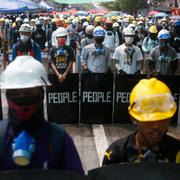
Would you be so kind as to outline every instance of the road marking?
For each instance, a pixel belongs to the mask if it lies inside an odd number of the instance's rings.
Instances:
[[[105,133],[103,126],[104,125],[92,125],[93,129],[93,133],[96,147],[97,152],[99,159],[99,163],[101,167],[102,163],[104,155],[105,152],[108,147],[108,143]]]

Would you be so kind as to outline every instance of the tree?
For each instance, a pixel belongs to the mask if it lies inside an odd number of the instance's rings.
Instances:
[[[101,4],[108,8],[114,10],[119,10],[132,14],[136,14],[136,13],[139,9],[147,7],[147,1],[145,0],[116,0],[116,1],[112,3],[113,2],[109,3],[103,3]]]

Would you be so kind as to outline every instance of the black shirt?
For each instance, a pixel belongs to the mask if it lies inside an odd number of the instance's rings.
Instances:
[[[50,54],[49,61],[55,64],[56,67],[59,72],[60,73],[64,73],[68,66],[70,62],[73,62],[75,60],[74,53],[73,49],[71,47],[67,46],[62,47],[60,48],[56,48],[54,45],[50,50]]]
[[[118,163],[131,162],[133,163],[142,161],[153,162],[176,162],[176,156],[177,154],[180,150],[180,141],[170,136],[166,135],[163,138],[160,146],[160,150],[159,151],[155,151],[151,149],[142,150],[142,154],[146,157],[142,160],[139,160],[138,156],[138,152],[135,141],[135,136],[136,132],[124,138],[116,141],[110,145],[108,149],[106,150],[103,161],[103,165],[115,164]]]

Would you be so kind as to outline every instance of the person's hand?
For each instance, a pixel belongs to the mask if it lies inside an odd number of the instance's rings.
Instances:
[[[67,74],[65,72],[62,76],[62,77],[63,82],[66,78]]]
[[[61,74],[56,75],[58,76],[58,79],[61,83],[64,79],[62,74]]]

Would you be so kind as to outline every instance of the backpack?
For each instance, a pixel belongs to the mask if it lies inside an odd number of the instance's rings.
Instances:
[[[50,132],[51,136],[50,138],[50,142],[49,142],[52,148],[51,149],[51,154],[52,160],[51,158],[50,164],[52,164],[54,169],[59,168],[60,168],[61,164],[60,164],[63,157],[63,147],[65,132],[65,130],[55,123],[51,123],[49,124],[51,129]],[[6,134],[8,126],[8,120],[3,120],[1,121],[0,122],[0,160],[1,160],[4,149],[4,146]]]

